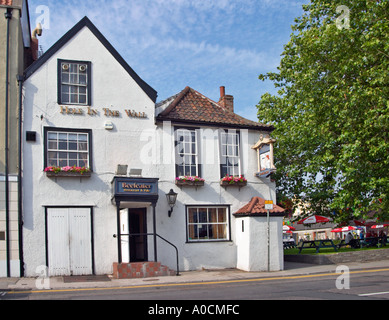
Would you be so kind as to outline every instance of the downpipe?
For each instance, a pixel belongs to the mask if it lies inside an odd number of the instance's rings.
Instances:
[[[9,53],[10,31],[10,21],[12,18],[12,8],[7,8],[7,10],[5,13],[5,18],[7,21],[6,48],[6,68],[5,75],[6,73],[5,88],[5,198],[6,220],[6,253],[7,277],[10,278],[11,277],[10,262],[10,241],[9,237],[10,233],[9,231],[10,221],[9,190],[9,127],[9,88]]]
[[[23,88],[24,76],[20,75],[17,75],[17,79],[19,87],[19,129],[18,152],[18,236],[19,250],[20,272],[20,276],[24,278],[24,261],[23,240],[23,207],[22,200],[23,202],[22,177],[22,125],[23,121],[22,117],[23,113]]]

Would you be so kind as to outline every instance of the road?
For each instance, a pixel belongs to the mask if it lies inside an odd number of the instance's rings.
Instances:
[[[43,292],[35,291],[17,292],[5,292],[0,294],[0,300],[134,300],[143,300],[136,304],[146,312],[154,312],[150,308],[158,309],[154,306],[160,301],[166,306],[173,305],[180,303],[189,307],[188,313],[194,301],[200,301],[210,305],[213,300],[223,304],[223,301],[234,301],[234,304],[241,304],[240,313],[245,312],[242,308],[246,305],[243,300],[353,300],[366,300],[389,299],[389,268],[384,269],[352,271],[348,274],[318,274],[286,277],[282,277],[206,282],[171,284],[153,284],[136,287],[85,289],[54,290]]]

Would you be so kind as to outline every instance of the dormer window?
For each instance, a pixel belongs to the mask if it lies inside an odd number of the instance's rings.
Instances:
[[[90,95],[91,83],[91,62],[58,60],[58,103],[68,105],[90,105],[91,103]]]

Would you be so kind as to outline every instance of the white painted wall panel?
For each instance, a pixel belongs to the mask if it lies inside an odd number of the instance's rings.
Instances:
[[[69,208],[70,246],[70,263],[71,271],[72,275],[87,275],[92,274],[92,259],[91,236],[90,208]]]
[[[48,227],[47,234],[48,232],[48,254],[49,274],[50,276],[69,275],[71,274],[70,266],[69,247],[69,228],[68,209],[57,208],[48,209],[47,225]]]

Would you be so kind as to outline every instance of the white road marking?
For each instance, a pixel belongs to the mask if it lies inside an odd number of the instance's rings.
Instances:
[[[359,294],[359,296],[367,296],[380,295],[389,294],[389,290],[388,292],[381,292],[371,293]]]

